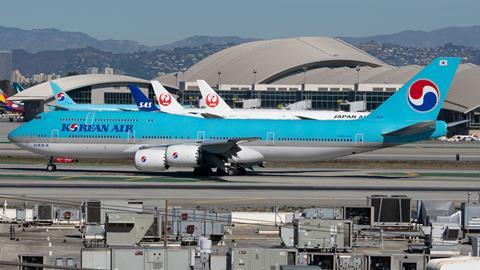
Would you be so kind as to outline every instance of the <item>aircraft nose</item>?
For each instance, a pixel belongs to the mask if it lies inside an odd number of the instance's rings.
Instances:
[[[17,142],[18,134],[18,128],[10,132],[7,136],[8,141],[12,142],[10,143],[15,143]]]
[[[15,142],[15,137],[12,133],[12,132],[8,134],[7,137],[8,141],[12,142],[10,143],[15,143],[16,141]]]

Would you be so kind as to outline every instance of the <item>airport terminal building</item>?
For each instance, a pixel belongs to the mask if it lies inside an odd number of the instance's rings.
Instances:
[[[255,107],[272,108],[283,108],[300,101],[306,101],[306,108],[316,110],[337,110],[347,102],[362,101],[365,110],[369,111],[374,109],[397,90],[423,67],[414,65],[399,67],[394,67],[339,39],[323,37],[302,37],[295,38],[255,41],[234,46],[209,56],[185,71],[181,71],[154,78],[180,97],[184,105],[198,106],[200,93],[196,81],[200,79],[206,80],[233,107],[244,107],[247,101],[253,100],[257,102]],[[132,77],[115,75],[100,75],[96,74],[67,77],[56,80],[78,103],[109,104],[117,103],[124,104],[133,102],[126,86],[130,83],[136,83],[152,99],[154,94],[148,81]],[[471,120],[456,132],[466,132],[480,129],[480,93],[477,89],[480,76],[480,69],[477,65],[466,63],[459,67],[440,117],[448,122],[466,119]],[[11,98],[15,100],[24,100],[26,107],[26,119],[30,118],[40,111],[47,110],[53,98],[47,82],[27,89]]]

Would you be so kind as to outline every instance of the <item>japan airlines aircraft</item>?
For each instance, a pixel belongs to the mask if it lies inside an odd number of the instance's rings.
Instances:
[[[364,117],[369,114],[366,112],[350,112],[328,111],[323,110],[319,111],[311,110],[290,110],[268,109],[233,109],[203,80],[196,80],[206,107],[206,111],[208,114],[217,116],[223,118],[252,119],[285,119],[296,120],[300,119],[311,120],[325,120],[356,119]]]
[[[113,159],[133,159],[136,168],[142,171],[162,171],[172,167],[193,167],[195,174],[209,174],[215,167],[218,174],[243,174],[247,169],[267,161],[313,161],[331,159],[417,141],[440,137],[447,133],[447,123],[436,120],[456,71],[461,58],[437,58],[422,70],[368,116],[355,120],[319,120],[313,121],[297,120],[237,119],[207,119],[162,113],[142,112],[100,112],[56,111],[39,114],[35,119],[17,128],[7,136],[10,141],[22,148],[39,154],[51,157],[46,170],[56,170],[51,158],[59,156],[68,156],[74,158]]]
[[[359,119],[369,114],[366,112],[356,112],[352,113],[348,112],[328,111],[289,110],[269,109],[231,109],[226,102],[203,80],[197,80],[202,95],[205,101],[206,108],[185,108],[178,103],[176,99],[157,81],[151,81],[151,82],[161,110],[163,112],[174,114],[202,116],[204,118],[217,118],[240,119],[256,119],[307,120],[334,120]]]
[[[201,115],[206,113],[204,109],[194,108],[186,108],[181,105],[172,94],[165,89],[158,81],[152,79],[151,83],[161,112],[170,113],[168,114],[186,115],[191,116],[204,117]]]
[[[64,90],[55,82],[51,81],[50,84],[56,104],[57,105],[50,105],[56,110],[60,110],[64,111],[68,110],[77,111],[138,111],[137,105],[131,104],[78,104],[70,98]]]

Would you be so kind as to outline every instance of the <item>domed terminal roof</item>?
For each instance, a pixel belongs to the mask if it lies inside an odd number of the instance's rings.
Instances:
[[[162,83],[175,88],[178,81],[195,81],[199,79],[204,79],[211,85],[216,85],[223,82],[233,84],[274,83],[283,78],[306,71],[326,67],[330,68],[337,67],[350,67],[363,66],[378,67],[386,64],[361,50],[339,39],[326,37],[302,37],[293,38],[257,41],[240,44],[218,52],[204,59],[190,68],[180,75],[169,74],[156,78]]]

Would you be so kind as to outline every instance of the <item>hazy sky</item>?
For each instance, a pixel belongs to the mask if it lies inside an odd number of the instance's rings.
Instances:
[[[480,25],[480,1],[476,0],[235,0],[178,0],[172,1],[158,0],[14,0],[1,1],[0,25],[27,29],[40,28],[57,28],[61,30],[84,32],[100,39],[132,39],[148,45],[159,45],[194,35],[237,35],[245,37],[268,38],[315,35],[332,36],[362,36],[396,32],[409,29],[418,30],[430,30],[450,26]]]

